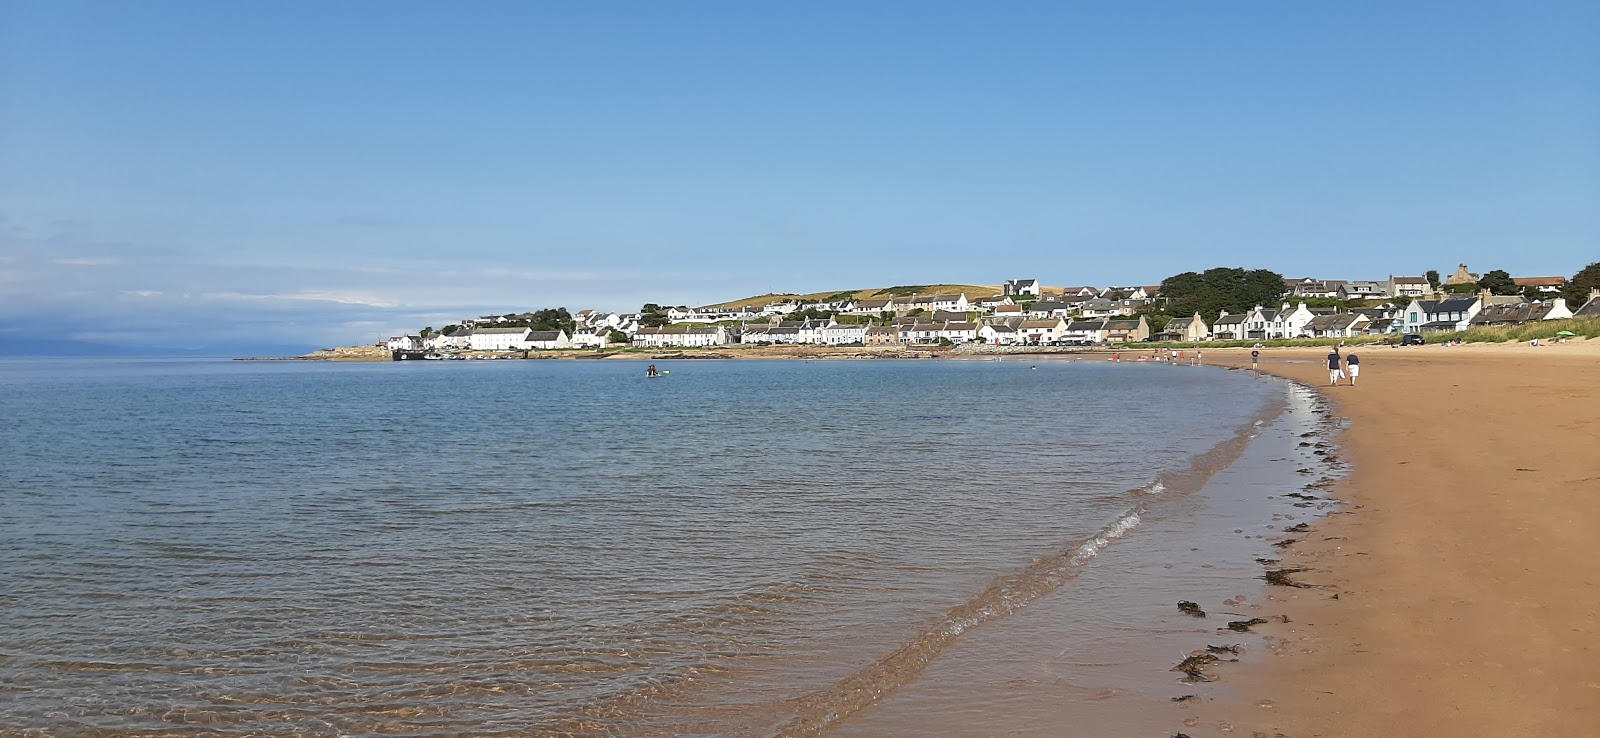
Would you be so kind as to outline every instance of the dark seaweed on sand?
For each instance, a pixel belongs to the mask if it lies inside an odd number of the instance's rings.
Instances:
[[[1253,618],[1243,621],[1232,621],[1227,624],[1227,629],[1237,632],[1250,632],[1252,626],[1262,624],[1269,622],[1268,620],[1261,618]]]
[[[1272,585],[1292,587],[1309,587],[1309,585],[1295,581],[1289,576],[1292,574],[1302,572],[1307,570],[1302,568],[1288,568],[1284,569],[1269,570],[1262,577],[1268,584]]]
[[[1286,532],[1303,532],[1309,530],[1310,528],[1309,524],[1303,522],[1283,529]]]
[[[1216,645],[1207,645],[1206,648],[1211,653],[1220,655],[1223,654],[1238,655],[1242,645],[1236,644],[1218,646]]]
[[[1179,611],[1190,616],[1204,618],[1206,614],[1197,603],[1189,601],[1180,601],[1177,605]]]
[[[1190,655],[1172,669],[1185,674],[1184,681],[1195,682],[1206,682],[1213,681],[1213,678],[1204,673],[1204,668],[1219,660],[1217,656],[1209,653]]]

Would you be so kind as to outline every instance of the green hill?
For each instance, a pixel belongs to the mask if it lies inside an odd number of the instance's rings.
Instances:
[[[964,293],[969,300],[1000,294],[1001,287],[988,285],[940,284],[936,285],[907,285],[869,289],[827,291],[803,294],[787,293],[772,293],[716,304],[708,307],[759,307],[775,302],[816,302],[849,299],[864,299],[931,294],[945,294]]]

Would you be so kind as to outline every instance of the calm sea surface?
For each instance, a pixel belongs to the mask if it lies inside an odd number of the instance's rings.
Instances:
[[[657,362],[671,375],[648,381],[639,362],[526,361],[353,364],[174,361],[7,361],[0,373],[0,733],[55,735],[758,735],[814,733],[911,682],[966,630],[980,631],[1057,592],[1112,537],[1136,538],[1141,506],[1280,405],[1285,387],[1238,372],[1160,365],[1013,361]]]

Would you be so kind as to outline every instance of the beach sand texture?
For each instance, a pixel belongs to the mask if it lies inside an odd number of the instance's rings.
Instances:
[[[1261,628],[1276,638],[1272,656],[1258,656],[1226,677],[1235,683],[1238,702],[1206,705],[1191,735],[1340,736],[1600,736],[1600,341],[1537,347],[1518,345],[1359,349],[1364,369],[1359,386],[1328,388],[1323,349],[1264,351],[1262,370],[1324,388],[1351,426],[1341,439],[1355,470],[1337,489],[1350,514],[1330,516],[1285,551],[1285,565],[1308,567],[1298,578],[1316,588],[1278,588],[1269,611],[1287,613],[1293,623]],[[1214,363],[1248,366],[1248,353],[1218,351]]]

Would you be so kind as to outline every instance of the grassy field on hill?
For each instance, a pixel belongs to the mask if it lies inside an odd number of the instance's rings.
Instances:
[[[1000,294],[1000,286],[984,285],[941,284],[937,285],[906,285],[893,287],[830,291],[803,294],[775,293],[751,297],[717,304],[711,307],[759,307],[775,302],[789,301],[810,302],[845,299],[866,299],[929,294],[944,294],[965,293],[969,300]]]

